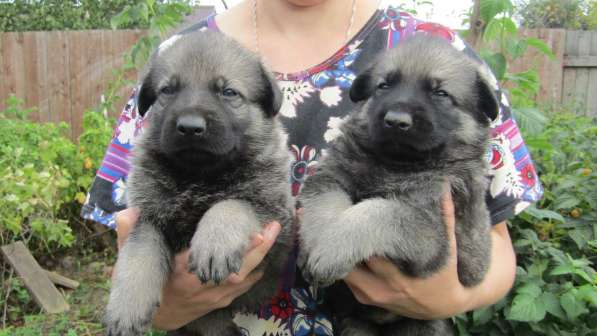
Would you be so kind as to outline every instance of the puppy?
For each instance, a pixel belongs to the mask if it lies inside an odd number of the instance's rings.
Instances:
[[[128,206],[140,208],[139,219],[119,254],[105,319],[108,335],[144,335],[160,302],[162,289],[172,270],[172,257],[184,249],[190,248],[189,272],[194,273],[204,283],[211,281],[217,284],[240,269],[243,256],[254,233],[260,232],[264,223],[276,220],[283,226],[276,242],[260,265],[265,275],[248,292],[234,300],[229,306],[215,311],[187,325],[181,333],[185,335],[218,336],[241,335],[232,321],[232,313],[241,310],[253,310],[275,294],[277,281],[291,246],[290,234],[294,203],[290,193],[288,164],[290,159],[278,121],[274,118],[281,105],[281,94],[272,76],[260,63],[257,57],[232,40],[216,32],[194,32],[175,36],[164,43],[151,59],[138,96],[138,110],[142,115],[148,112],[149,125],[134,149],[133,167],[128,179]]]
[[[449,254],[448,238],[441,212],[441,198],[449,183],[455,207],[459,279],[464,286],[474,286],[482,280],[488,268],[490,253],[490,219],[485,200],[487,185],[485,155],[488,144],[490,120],[497,117],[499,107],[493,91],[480,71],[480,66],[442,39],[418,34],[383,55],[374,64],[354,80],[349,96],[358,105],[341,129],[343,134],[333,144],[315,174],[307,180],[299,198],[305,210],[300,230],[305,277],[326,285],[343,278],[357,265],[373,256],[380,256],[391,260],[404,273],[413,277],[428,277],[445,265]],[[335,316],[337,335],[446,335],[451,333],[449,324],[443,321],[426,322],[404,319],[379,309],[358,304],[342,282],[327,290],[325,301],[330,303]]]

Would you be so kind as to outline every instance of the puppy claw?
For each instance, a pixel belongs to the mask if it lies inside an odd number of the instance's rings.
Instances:
[[[303,269],[303,276],[308,283],[316,284],[323,287],[327,287],[337,281],[342,279],[348,275],[350,271],[354,268],[355,264],[348,262],[341,263],[339,262],[334,262],[323,257],[315,258],[311,256],[306,263],[306,265]]]
[[[189,260],[189,272],[196,274],[199,280],[204,284],[210,281],[219,284],[225,280],[230,274],[239,272],[242,264],[242,254],[239,252],[234,252],[227,256],[224,256],[216,254],[209,256],[202,251],[192,251]]]

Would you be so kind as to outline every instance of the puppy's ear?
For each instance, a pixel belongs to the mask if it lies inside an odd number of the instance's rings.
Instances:
[[[499,104],[494,90],[493,90],[485,77],[479,73],[477,73],[476,85],[477,95],[477,108],[479,115],[480,121],[487,121],[487,118],[492,121],[496,119],[499,113]]]
[[[137,99],[138,113],[143,117],[156,100],[157,96],[154,88],[152,82],[152,77],[150,72],[144,78]]]
[[[351,100],[356,103],[368,99],[372,95],[375,89],[373,81],[372,69],[369,68],[357,76],[357,77],[353,82],[350,89],[349,94]]]
[[[260,69],[263,85],[264,85],[263,90],[259,99],[259,103],[262,107],[268,117],[274,117],[279,111],[282,105],[282,101],[283,97],[278,85],[272,73],[268,70],[262,65],[260,65]]]

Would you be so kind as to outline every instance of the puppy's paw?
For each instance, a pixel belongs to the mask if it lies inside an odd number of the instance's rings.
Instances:
[[[154,309],[146,309],[143,311],[142,307],[133,306],[133,304],[115,304],[111,302],[108,306],[103,321],[106,331],[106,335],[111,336],[142,336],[150,329],[154,311]],[[153,308],[157,308],[157,303],[153,307]]]
[[[342,279],[348,275],[356,265],[356,262],[351,261],[342,251],[330,251],[325,248],[318,248],[311,252],[307,258],[307,262],[303,268],[303,275],[306,281],[323,286],[327,286],[337,281]]]
[[[236,244],[229,242],[226,243],[209,241],[204,241],[198,244],[191,244],[191,250],[188,262],[189,272],[196,274],[199,279],[203,284],[211,280],[217,284],[224,280],[233,273],[239,273],[243,260],[243,253],[245,249],[245,244]]]

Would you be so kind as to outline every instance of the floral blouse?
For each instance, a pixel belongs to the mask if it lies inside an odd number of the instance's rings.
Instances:
[[[293,195],[297,196],[305,179],[315,171],[318,161],[325,155],[326,145],[340,134],[339,127],[353,107],[347,93],[357,74],[365,68],[377,54],[417,32],[422,32],[443,37],[464,53],[481,62],[474,52],[452,31],[440,25],[421,21],[393,6],[392,1],[385,1],[360,31],[343,47],[323,63],[301,72],[290,74],[276,74],[284,99],[279,116],[289,135],[288,147],[295,159],[290,168],[290,181]],[[517,126],[511,115],[507,96],[500,91],[495,80],[494,85],[501,104],[500,115],[491,125],[491,140],[486,155],[491,171],[478,174],[488,174],[492,177],[487,198],[493,224],[510,218],[541,197],[543,191],[529,155]],[[324,303],[318,301],[312,287],[307,284],[296,270],[296,250],[289,257],[287,274],[281,280],[278,294],[253,314],[237,314],[234,320],[246,336],[275,336],[334,335],[331,321],[324,313]],[[129,156],[133,140],[140,134],[144,120],[137,114],[136,91],[133,92],[120,117],[112,139],[82,211],[82,216],[115,228],[114,213],[125,208],[126,179],[130,168]],[[187,30],[219,30],[212,16]]]

